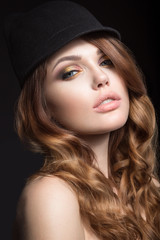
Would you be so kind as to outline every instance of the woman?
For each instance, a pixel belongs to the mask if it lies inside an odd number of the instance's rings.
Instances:
[[[16,235],[14,239],[32,240],[40,239],[51,240],[69,240],[130,239],[160,240],[160,204],[159,181],[156,172],[156,124],[154,108],[147,94],[142,75],[129,51],[120,40],[120,34],[114,29],[102,26],[86,9],[72,2],[51,1],[25,14],[11,16],[6,24],[5,33],[13,66],[22,87],[17,107],[16,120],[17,131],[21,139],[31,146],[32,150],[40,152],[44,155],[44,164],[40,170],[29,178],[20,198],[17,211]]]

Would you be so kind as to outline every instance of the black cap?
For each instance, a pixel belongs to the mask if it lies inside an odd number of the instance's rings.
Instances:
[[[23,13],[16,13],[11,15],[6,18],[5,25],[5,36],[7,43],[8,49],[13,67],[21,86],[23,86],[25,80],[28,75],[42,62],[48,57],[55,53],[59,49],[72,40],[85,34],[93,32],[103,31],[108,33],[108,34],[120,39],[120,35],[118,31],[110,27],[104,27],[87,9],[80,5],[76,3],[69,1],[49,1],[27,12]]]

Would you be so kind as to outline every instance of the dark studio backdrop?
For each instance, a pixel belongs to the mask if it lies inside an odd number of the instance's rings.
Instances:
[[[0,196],[1,202],[1,236],[5,236],[1,239],[7,240],[11,239],[11,231],[12,225],[15,215],[17,201],[26,179],[29,175],[38,169],[42,164],[42,158],[40,155],[29,152],[20,142],[14,130],[14,106],[20,92],[20,88],[11,66],[2,32],[3,20],[6,15],[14,11],[21,11],[26,10],[46,1],[12,0],[5,0],[0,7],[0,25],[1,29],[0,36],[0,154],[1,198]],[[160,111],[159,88],[159,67],[158,36],[159,32],[158,15],[158,3],[153,1],[137,0],[120,0],[122,1],[114,0],[102,0],[94,1],[90,0],[86,1],[80,0],[75,0],[75,2],[81,3],[91,11],[104,25],[108,25],[115,28],[121,32],[122,40],[131,50],[134,54],[140,66],[146,77],[148,92],[152,100],[157,112],[158,123],[160,123]]]

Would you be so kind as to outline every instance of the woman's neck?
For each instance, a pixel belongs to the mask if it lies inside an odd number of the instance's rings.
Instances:
[[[109,137],[109,133],[107,134],[93,135],[85,136],[81,137],[90,147],[93,151],[95,154],[97,160],[96,164],[103,174],[107,177],[108,177],[108,147]]]

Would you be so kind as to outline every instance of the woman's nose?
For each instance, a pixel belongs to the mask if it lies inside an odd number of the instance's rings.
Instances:
[[[98,90],[100,88],[104,87],[105,85],[109,85],[109,78],[106,72],[105,72],[101,69],[96,69],[93,73],[93,89]]]

